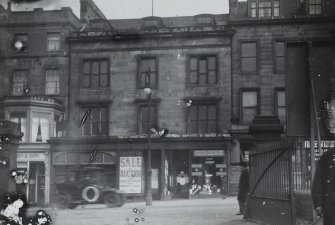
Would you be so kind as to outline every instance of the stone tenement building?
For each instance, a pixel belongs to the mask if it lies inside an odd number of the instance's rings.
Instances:
[[[6,9],[0,5],[0,87],[0,118],[16,122],[23,135],[18,149],[17,160],[17,167],[28,170],[30,179],[26,192],[30,204],[49,204],[50,188],[50,146],[47,142],[49,138],[64,135],[61,123],[66,117],[68,96],[69,59],[68,61],[69,48],[65,38],[74,30],[80,27],[80,22],[70,8],[61,8],[60,10],[46,11],[42,9],[34,9],[34,11],[26,11],[18,12],[12,11],[9,3]]]
[[[335,2],[331,0],[250,0],[242,2],[235,0],[230,0],[230,19],[229,24],[235,32],[232,39],[232,94],[232,123],[230,133],[235,137],[233,146],[240,146],[242,152],[245,156],[253,143],[249,130],[256,115],[268,116],[277,115],[284,128],[282,139],[296,139],[296,144],[292,153],[292,173],[293,179],[292,186],[296,196],[295,201],[297,213],[299,217],[312,218],[313,208],[310,197],[311,178],[313,174],[310,141],[314,134],[316,141],[317,132],[315,120],[314,103],[320,129],[322,152],[335,145],[334,138],[327,128],[327,118],[328,110],[324,103],[329,102],[334,92],[333,82],[335,69]],[[315,162],[321,152],[315,151]],[[274,124],[268,124],[269,128]]]
[[[44,63],[38,64],[37,58],[49,65],[56,60],[61,70],[59,96],[52,96],[54,100],[36,99],[31,97],[43,94],[46,82],[29,82],[29,93],[19,97],[30,104],[37,102],[39,106],[43,101],[51,110],[52,115],[64,115],[66,136],[49,135],[50,153],[46,158],[50,159],[50,192],[54,193],[54,185],[69,177],[71,168],[91,164],[104,169],[104,179],[110,186],[120,189],[130,197],[142,198],[145,193],[149,119],[150,111],[150,128],[154,128],[151,135],[152,163],[152,191],[155,199],[211,197],[236,193],[239,171],[240,153],[246,154],[252,142],[248,129],[256,115],[277,115],[285,129],[282,137],[301,137],[303,145],[309,132],[310,100],[309,75],[314,79],[317,104],[330,95],[330,79],[334,74],[334,2],[330,0],[280,0],[244,1],[230,0],[230,14],[211,15],[203,14],[194,16],[161,18],[152,16],[138,19],[108,20],[92,0],[81,0],[81,12],[79,20],[66,8],[56,11],[43,11],[36,9],[32,12],[16,12],[21,14],[34,15],[57,13],[69,15],[56,20],[66,23],[60,43],[67,48],[49,56],[49,51],[40,49],[43,45],[27,48],[42,51],[29,57],[31,69],[38,70]],[[5,82],[1,88],[3,99],[3,117],[11,119],[8,108],[12,104],[22,105],[16,98],[13,87],[22,87],[16,82],[15,64],[4,63],[23,58],[22,53],[18,56],[1,40],[1,66],[6,68],[3,78]],[[33,125],[29,125],[27,140],[35,140],[34,132]],[[33,120],[29,107],[26,117],[36,124],[42,124],[43,118]],[[45,78],[45,69],[27,76]],[[323,139],[328,139],[327,130],[322,127]],[[20,121],[22,131],[22,119],[13,116],[12,121]],[[16,15],[2,9],[2,15]],[[144,88],[150,88],[151,93],[146,95]],[[10,34],[6,25],[0,27]],[[30,27],[25,26],[28,33],[34,30]],[[133,176],[128,176],[128,170],[133,170]],[[89,161],[94,152],[95,160]],[[169,133],[160,134],[164,130]]]
[[[150,127],[160,131],[164,129],[169,131],[167,135],[152,134],[152,185],[153,197],[157,199],[166,199],[174,197],[220,196],[229,193],[228,165],[230,138],[229,131],[231,104],[231,39],[233,32],[227,25],[229,15],[212,15],[206,14],[188,17],[173,17],[169,18],[149,17],[139,19],[107,20],[91,1],[82,1],[81,19],[88,21],[80,30],[71,34],[67,39],[71,49],[70,53],[69,108],[69,129],[67,137],[51,140],[55,181],[76,164],[87,164],[90,153],[96,149],[99,161],[92,162],[101,168],[105,168],[110,185],[123,191],[127,196],[144,197],[146,175],[145,162],[147,152],[148,114],[150,109]],[[120,162],[140,160],[142,166],[126,165]],[[136,170],[136,176],[127,178],[125,171]],[[145,88],[151,88],[150,105],[148,97],[144,92]],[[85,123],[80,126],[82,119],[87,116]],[[191,185],[195,188],[190,192]],[[202,191],[195,189],[202,187]]]
[[[310,99],[309,94],[311,90],[309,76],[313,79],[317,105],[318,109],[322,101],[330,97],[330,79],[334,74],[335,63],[334,58],[335,5],[334,1],[324,0],[299,0],[295,1],[289,0],[271,0],[261,1],[251,0],[244,2],[236,0],[230,0],[230,19],[229,24],[235,32],[232,41],[232,115],[233,121],[231,133],[238,137],[243,150],[247,150],[250,144],[249,127],[255,115],[277,115],[281,122],[285,127],[283,136],[294,137],[305,137],[309,136]],[[328,137],[325,127],[320,122],[323,136]]]

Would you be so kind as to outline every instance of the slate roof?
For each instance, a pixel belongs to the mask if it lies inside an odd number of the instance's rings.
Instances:
[[[179,17],[161,17],[162,23],[163,23],[163,27],[180,27],[197,26],[196,20],[196,16],[181,16]],[[121,30],[126,29],[124,30],[133,29],[139,29],[143,28],[143,20],[144,19],[141,18],[137,19],[113,19],[109,20],[114,29],[119,30]],[[214,17],[216,25],[224,25],[227,20],[228,22],[229,15],[227,14],[219,14],[217,15],[211,15]]]

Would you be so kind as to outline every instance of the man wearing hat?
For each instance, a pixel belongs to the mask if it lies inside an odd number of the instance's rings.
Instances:
[[[247,195],[249,191],[249,175],[248,162],[244,161],[243,161],[240,163],[243,168],[241,172],[240,179],[239,178],[238,193],[237,199],[238,201],[240,210],[238,214],[237,212],[237,215],[242,215],[245,213],[245,209],[246,205]]]
[[[312,197],[315,211],[320,218],[323,214],[323,225],[335,225],[335,148],[332,148],[321,156],[316,168],[312,186]]]

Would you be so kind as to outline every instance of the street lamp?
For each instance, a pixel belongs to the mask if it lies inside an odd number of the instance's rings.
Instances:
[[[151,180],[152,175],[151,160],[151,129],[150,131],[151,123],[151,89],[149,88],[144,88],[143,92],[147,95],[148,103],[148,128],[147,132],[148,136],[148,140],[147,145],[148,143],[147,150],[147,167],[146,171],[147,173],[146,188],[146,192],[145,196],[146,200],[146,204],[147,206],[151,206],[152,204],[152,199]]]

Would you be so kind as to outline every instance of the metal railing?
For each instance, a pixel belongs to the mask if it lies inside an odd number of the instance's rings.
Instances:
[[[294,185],[292,156],[295,148],[294,140],[274,140],[272,141],[257,142],[250,152],[250,177],[249,185],[250,189],[247,204],[247,210],[245,215],[245,219],[249,219],[255,221],[271,225],[294,225],[295,223]]]

